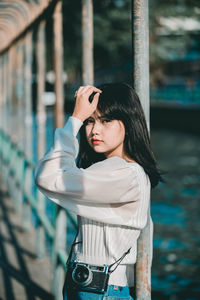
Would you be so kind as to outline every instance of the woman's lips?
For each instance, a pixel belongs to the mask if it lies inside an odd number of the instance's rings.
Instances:
[[[92,138],[92,143],[96,145],[100,144],[102,141],[103,140],[93,139]]]

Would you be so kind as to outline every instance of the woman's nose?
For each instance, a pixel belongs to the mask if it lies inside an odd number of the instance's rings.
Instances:
[[[93,125],[92,129],[92,133],[93,135],[98,134],[99,134],[100,130],[100,124],[97,122],[96,121]]]

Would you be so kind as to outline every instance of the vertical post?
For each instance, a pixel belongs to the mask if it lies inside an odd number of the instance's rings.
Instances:
[[[55,231],[54,249],[53,258],[53,270],[54,275],[53,282],[53,291],[56,300],[61,300],[62,298],[62,289],[64,282],[65,269],[58,262],[58,251],[63,252],[66,248],[66,242],[67,222],[66,214],[64,210],[65,209],[59,209],[56,220]]]
[[[53,41],[54,59],[55,81],[55,92],[56,96],[55,111],[55,127],[60,128],[64,126],[65,119],[64,114],[64,97],[63,74],[63,37],[62,14],[62,1],[60,0],[56,4],[54,9],[53,18],[53,26],[54,36]],[[62,288],[64,280],[64,274],[65,272],[63,268],[58,262],[58,251],[65,249],[66,237],[66,218],[65,211],[57,206],[56,209],[56,231],[53,249],[53,270],[54,275],[53,280],[53,291],[56,300],[62,299]]]
[[[0,128],[2,131],[3,127],[3,56],[1,56],[0,59]]]
[[[91,0],[82,0],[82,75],[83,85],[87,85],[88,84],[93,85],[94,80],[94,76],[93,49],[93,1]]]
[[[149,0],[132,0],[133,8],[133,19],[132,17],[133,25],[133,46],[134,68],[134,74],[133,79],[134,83],[134,87],[139,97],[142,104],[148,126],[149,129],[149,24],[148,17],[149,19],[148,4]]]
[[[5,54],[5,72],[4,70],[5,76],[5,107],[5,124],[6,134],[9,135],[9,118],[10,120],[9,111],[9,99],[10,101],[9,94],[10,90],[9,89],[9,58],[9,53],[8,50]]]
[[[149,42],[148,19],[148,0],[132,0],[132,16],[133,28],[133,46],[134,68],[134,87],[141,101],[145,114],[148,127],[149,129],[149,60]],[[136,273],[136,299],[139,300],[147,300],[151,299],[151,262],[150,245],[151,241],[150,226],[150,208],[148,214],[148,219],[146,227],[142,230],[140,236],[138,240],[137,254]]]
[[[26,156],[28,159],[32,159],[32,32],[29,32],[25,37],[25,59],[24,63],[25,83],[25,101],[24,106],[25,104],[24,114],[25,112],[24,121],[24,129],[25,127],[24,138],[25,152]],[[25,231],[29,230],[31,226],[31,208],[30,204],[26,201],[24,201],[23,206],[23,226]],[[29,167],[24,171],[26,172],[25,181],[25,188],[31,195],[32,185],[32,172]]]
[[[12,129],[11,123],[12,125],[12,71],[13,71],[12,67],[13,57],[12,52],[12,48],[11,46],[8,50],[8,64],[7,83],[7,117],[7,129],[9,137],[10,139],[11,137],[12,133],[11,129]],[[9,168],[11,160],[11,145],[9,140],[7,151],[8,160],[7,161],[7,171],[6,169],[7,175],[7,184],[8,188],[10,188],[10,184],[12,180],[10,174],[10,170]]]
[[[11,97],[12,95],[11,104],[11,131],[12,135],[11,137],[16,140],[15,132],[17,127],[17,102],[18,104],[16,91],[17,79],[17,46],[18,45],[14,44],[11,49],[12,49],[12,82]]]
[[[25,40],[25,90],[25,116],[24,120],[25,134],[24,136],[25,140],[24,145],[25,143],[25,152],[27,156],[27,158],[31,159],[32,157],[32,122],[33,124],[32,117],[32,32],[30,32],[26,35]]]
[[[37,75],[37,126],[38,130],[37,141],[37,151],[38,159],[40,159],[44,154],[46,150],[45,135],[46,113],[45,104],[44,106],[43,98],[45,90],[45,72],[46,66],[45,45],[45,22],[46,21],[42,20],[39,25],[38,27],[36,47],[36,53]]]
[[[24,124],[23,120],[24,116],[24,65],[24,41],[25,40],[21,39],[17,42],[17,49],[16,47],[17,57],[17,70],[16,75],[17,75],[15,87],[15,91],[17,100],[17,114],[16,112],[17,118],[17,125],[16,123],[17,132],[15,136],[15,140],[17,143],[17,148],[21,150],[25,149],[24,148]],[[19,153],[17,155],[17,160],[15,164],[15,183],[14,190],[16,194],[16,210],[21,214],[23,206],[23,193],[22,189],[20,185],[18,186],[17,182],[22,183],[23,177],[23,169],[24,163],[23,159]],[[15,150],[17,151],[16,147]]]
[[[12,71],[13,71],[12,67],[13,57],[12,52],[12,47],[10,47],[8,51],[8,85],[7,83],[8,89],[8,109],[9,113],[8,124],[8,132],[10,137],[11,135],[11,131],[12,125],[11,127],[12,117],[11,113],[12,111]]]
[[[6,114],[6,104],[7,106],[6,97],[7,97],[6,92],[6,83],[7,85],[6,78],[6,54],[3,54],[2,63],[2,72],[3,77],[2,88],[3,92],[2,96],[3,100],[3,129],[5,133],[7,133],[7,129]]]
[[[17,57],[18,59],[18,74],[16,90],[17,90],[18,106],[18,121],[20,133],[20,143],[18,143],[18,146],[20,146],[20,150],[24,151],[24,137],[26,128],[24,126],[24,108],[25,100],[24,77],[24,59],[25,55],[24,50],[24,40],[25,39],[21,38],[18,45]],[[22,156],[18,155],[17,171],[16,174],[18,180],[21,184],[23,182],[24,170],[24,160]],[[18,189],[19,197],[19,206],[18,208],[23,218],[23,204],[24,196],[23,191],[21,186],[20,185]]]
[[[38,158],[41,158],[44,154],[46,150],[46,144],[45,142],[46,138],[45,131],[46,119],[46,115],[45,106],[43,102],[43,97],[45,89],[45,70],[46,66],[45,45],[45,22],[46,21],[42,20],[39,25],[37,35],[36,55],[37,67],[37,124],[38,128],[37,139],[37,150]],[[37,230],[37,242],[36,249],[38,257],[43,257],[45,253],[45,232],[42,224],[38,221],[39,222]],[[44,213],[45,198],[39,191],[38,196],[38,207],[41,213]]]
[[[55,80],[55,92],[56,96],[55,111],[55,127],[63,127],[65,122],[64,115],[64,98],[63,77],[63,40],[62,19],[62,4],[61,0],[60,0],[56,3],[53,16],[54,40],[53,38],[54,52],[54,58]]]
[[[17,98],[17,115],[18,135],[18,144],[23,150],[24,144],[23,146],[24,137],[23,139],[24,131],[24,126],[23,121],[24,113],[23,115],[24,105],[24,76],[23,72],[24,48],[24,44],[23,40],[20,40],[17,45],[17,76],[16,80],[15,91]]]
[[[3,56],[3,68],[2,72],[3,78],[3,87],[2,85],[3,93],[3,105],[2,109],[3,113],[2,118],[3,116],[3,130],[4,134],[8,135],[8,119],[7,121],[8,113],[8,99],[7,95],[8,91],[7,84],[7,75],[8,77],[7,70],[7,53],[4,53]],[[8,173],[5,162],[3,165],[2,176],[4,183],[7,183],[8,178],[7,177]],[[7,138],[4,140],[3,149],[3,153],[4,159],[6,159],[7,147],[8,143]],[[5,142],[6,140],[6,144]]]
[[[20,76],[18,59],[18,44],[16,43],[11,46],[10,50],[11,58],[12,71],[11,78],[11,107],[10,111],[11,117],[10,122],[11,130],[10,128],[11,140],[14,142],[18,142],[18,129],[19,123],[18,125],[19,109],[19,104],[17,84],[18,84],[18,76]],[[11,198],[15,199],[14,204],[16,211],[20,211],[22,207],[21,208],[22,197],[21,193],[19,189],[16,185],[16,177],[12,174],[9,178],[9,191],[11,195]],[[11,157],[10,166],[12,166],[12,169],[17,171],[17,165],[18,161],[17,156],[17,151],[14,145],[12,145],[11,150]],[[15,171],[15,175],[17,172]]]
[[[3,100],[2,97],[3,93],[2,80],[3,75],[2,72],[2,56],[0,56],[0,171],[2,174],[3,164],[3,135],[2,131],[3,127],[3,102],[2,104]]]

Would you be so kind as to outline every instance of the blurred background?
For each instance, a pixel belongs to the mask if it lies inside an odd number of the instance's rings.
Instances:
[[[189,300],[195,300],[200,299],[200,212],[199,208],[200,192],[200,40],[200,0],[149,0],[150,75],[150,130],[152,146],[160,168],[164,173],[166,183],[162,184],[152,192],[151,212],[154,225],[154,252],[152,268],[152,299]],[[94,2],[94,84],[98,85],[102,83],[121,81],[132,84],[132,61],[131,0],[102,0]],[[64,0],[62,4],[63,20],[63,43],[64,71],[63,75],[64,89],[64,104],[66,116],[71,113],[74,105],[74,92],[82,83],[81,0],[71,1]],[[46,66],[45,77],[45,86],[42,98],[46,113],[45,130],[45,150],[49,149],[53,142],[54,120],[53,112],[56,98],[54,91],[55,77],[53,61],[52,39],[53,33],[53,19],[51,14],[47,12],[46,16],[45,37],[45,62]],[[32,149],[33,163],[37,162],[38,156],[37,146],[39,142],[37,135],[38,125],[36,116],[38,97],[38,86],[37,75],[38,69],[36,40],[38,31],[33,31],[33,52],[31,86],[32,100]],[[55,221],[56,209],[54,205],[45,200],[45,212],[53,225]],[[40,222],[36,213],[32,212],[32,218],[36,228]],[[51,238],[45,238],[50,254],[52,250],[50,243]],[[11,137],[15,141],[19,138],[19,132],[14,132]],[[18,94],[23,82],[18,81]],[[75,225],[73,217],[69,217],[71,224]],[[69,243],[72,239],[73,234],[67,237]]]

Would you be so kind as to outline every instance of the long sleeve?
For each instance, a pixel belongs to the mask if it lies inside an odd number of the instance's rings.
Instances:
[[[35,174],[35,181],[38,187],[47,197],[63,207],[79,215],[92,219],[113,224],[117,224],[139,228],[143,228],[146,223],[146,213],[149,203],[149,180],[141,167],[135,163],[128,163],[124,160],[118,157],[112,157],[101,162],[98,162],[86,169],[77,168],[75,161],[79,148],[78,141],[76,136],[82,124],[80,120],[71,116],[63,129],[55,129],[54,147],[37,163]]]

